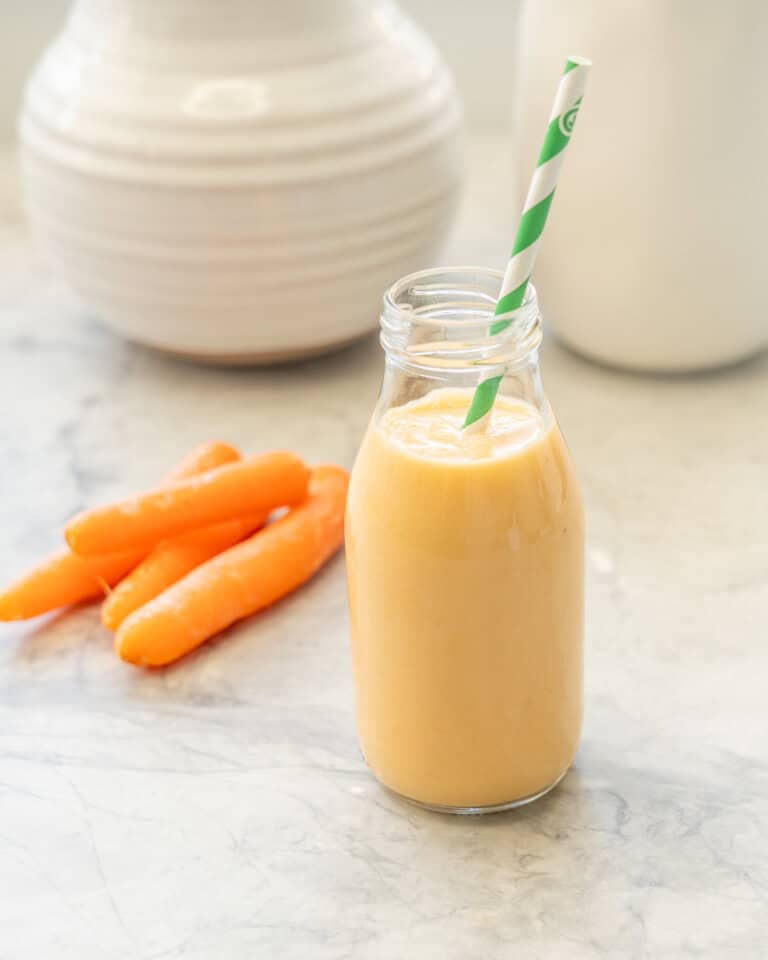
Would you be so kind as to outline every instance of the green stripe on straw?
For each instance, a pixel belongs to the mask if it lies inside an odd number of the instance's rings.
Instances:
[[[558,154],[567,146],[570,137],[570,133],[563,133],[560,127],[560,117],[556,117],[549,124],[537,163],[537,167]]]
[[[501,375],[487,378],[480,383],[475,391],[471,405],[467,415],[466,421],[464,426],[477,420],[481,417],[491,408],[500,384],[503,377]]]
[[[526,279],[516,288],[498,299],[495,311],[495,315],[505,314],[519,308],[523,301],[529,280]],[[511,321],[507,319],[503,319],[495,321],[490,325],[489,330],[490,334],[494,335],[503,331],[510,326]]]
[[[570,139],[578,112],[591,62],[583,58],[571,57],[567,61],[559,84],[545,138],[531,182],[494,313],[497,318],[489,327],[490,336],[501,333],[514,322],[508,315],[522,306],[532,272],[539,243],[554,195],[565,149]],[[503,376],[488,377],[478,385],[464,423],[464,428],[482,429],[487,423]]]

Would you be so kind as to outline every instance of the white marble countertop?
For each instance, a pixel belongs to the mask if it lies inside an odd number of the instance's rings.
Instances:
[[[545,382],[581,469],[589,520],[587,708],[583,745],[572,772],[551,796],[516,813],[473,819],[443,817],[415,809],[383,792],[367,773],[354,740],[342,556],[301,592],[166,672],[140,672],[118,661],[92,607],[31,625],[0,625],[0,960],[412,960],[570,960],[697,957],[754,960],[768,951],[768,642],[768,438],[765,427],[768,357],[708,378],[657,379],[628,376],[589,365],[549,341],[543,355]],[[330,358],[279,370],[226,371],[177,363],[118,341],[69,300],[26,238],[7,162],[0,177],[0,574],[5,580],[56,543],[64,519],[83,506],[148,484],[198,440],[216,435],[248,448],[290,445],[309,458],[351,462],[377,389],[382,361],[375,338]],[[502,264],[510,217],[497,204],[505,153],[488,148],[475,153],[475,179],[449,259]]]

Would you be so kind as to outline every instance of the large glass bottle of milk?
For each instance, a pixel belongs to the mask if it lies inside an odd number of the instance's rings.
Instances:
[[[568,452],[542,388],[538,362],[541,323],[533,287],[512,326],[500,334],[488,333],[502,274],[483,269],[446,269],[414,273],[395,284],[385,296],[380,327],[386,362],[382,392],[353,470],[347,514],[347,557],[352,648],[359,738],[369,766],[386,788],[429,808],[461,813],[489,812],[529,802],[551,789],[567,771],[578,745],[582,717],[583,567],[584,536],[582,498]],[[493,375],[504,375],[490,419],[475,430],[462,427],[476,384]]]

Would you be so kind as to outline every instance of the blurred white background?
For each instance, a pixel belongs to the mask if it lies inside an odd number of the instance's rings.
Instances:
[[[441,50],[453,69],[465,103],[470,128],[478,131],[497,130],[508,123],[512,109],[515,54],[514,45],[519,13],[524,0],[477,0],[470,6],[438,0],[401,0],[401,7],[412,15],[428,32]],[[3,76],[0,85],[0,138],[9,140],[14,134],[15,117],[24,82],[39,54],[60,27],[71,0],[0,0],[0,61],[3,65]]]

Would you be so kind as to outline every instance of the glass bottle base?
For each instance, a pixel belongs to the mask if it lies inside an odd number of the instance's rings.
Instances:
[[[504,812],[529,804],[541,798],[550,792],[562,781],[569,769],[567,766],[552,782],[540,790],[526,796],[498,804],[481,806],[454,806],[426,803],[400,793],[381,783],[387,791],[397,797],[413,805],[432,812],[464,816],[474,816]]]

